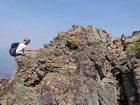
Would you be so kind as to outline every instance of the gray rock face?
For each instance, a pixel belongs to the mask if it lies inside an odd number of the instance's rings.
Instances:
[[[139,105],[140,99],[140,74],[139,70],[140,63],[139,56],[139,51],[133,51],[129,52],[123,51],[121,44],[113,44],[114,38],[109,35],[105,30],[99,29],[89,26],[86,28],[80,27],[82,26],[73,25],[71,29],[66,32],[59,32],[57,37],[52,41],[48,44],[44,44],[44,48],[41,48],[39,51],[30,53],[26,56],[22,56],[16,57],[17,68],[12,76],[8,82],[4,87],[7,93],[0,97],[0,104],[5,105]]]
[[[126,37],[126,41],[128,42],[132,42],[140,40],[140,31],[134,31],[131,36]]]
[[[3,99],[3,95],[4,97],[7,93],[6,88],[6,86],[8,82],[8,80],[1,78],[0,79],[0,103]]]

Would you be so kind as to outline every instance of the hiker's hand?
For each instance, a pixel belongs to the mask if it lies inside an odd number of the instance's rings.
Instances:
[[[40,49],[33,49],[34,51],[38,51]]]

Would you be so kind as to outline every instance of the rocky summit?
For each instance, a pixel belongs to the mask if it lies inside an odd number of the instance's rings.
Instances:
[[[139,105],[140,103],[140,39],[140,31],[133,32],[131,36],[126,36],[116,39],[111,36],[107,31],[102,29],[96,28],[92,26],[88,26],[85,28],[77,25],[73,25],[71,29],[66,32],[59,32],[57,36],[48,44],[44,44],[44,48],[40,48],[38,51],[29,53],[25,56],[19,56],[15,58],[16,64],[17,62],[17,67],[12,76],[9,80],[4,79],[0,78],[0,105]]]

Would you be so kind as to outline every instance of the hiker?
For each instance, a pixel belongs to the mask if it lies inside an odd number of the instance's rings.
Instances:
[[[30,39],[29,38],[25,38],[22,43],[19,44],[16,50],[16,56],[23,55],[21,56],[27,55],[23,52],[28,51],[36,51],[38,49],[32,49],[25,47],[30,43]]]

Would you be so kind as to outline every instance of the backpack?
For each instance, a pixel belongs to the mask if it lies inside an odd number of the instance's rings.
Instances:
[[[9,50],[9,54],[14,57],[16,56],[16,50],[19,44],[19,42],[15,42],[11,44],[11,48]]]

